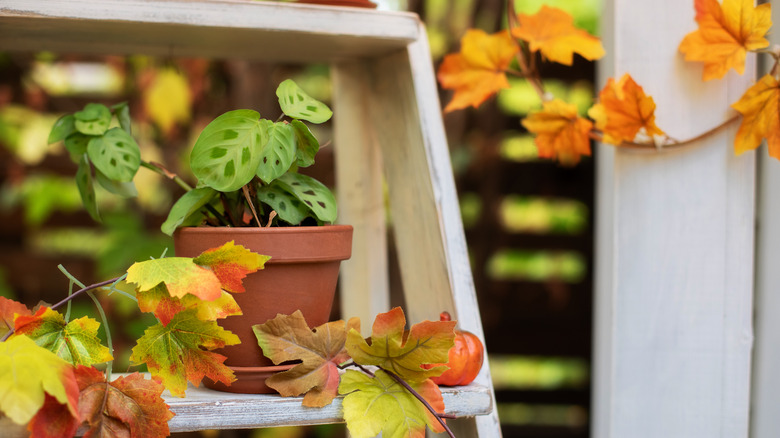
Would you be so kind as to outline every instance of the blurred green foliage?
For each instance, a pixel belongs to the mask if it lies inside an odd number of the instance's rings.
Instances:
[[[516,249],[506,249],[495,252],[488,261],[486,268],[488,276],[495,280],[521,280],[539,282],[554,280],[570,283],[576,283],[583,280],[587,272],[586,260],[581,254],[571,251],[536,251]]]

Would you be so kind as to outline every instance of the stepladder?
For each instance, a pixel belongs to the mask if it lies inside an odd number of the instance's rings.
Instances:
[[[236,0],[81,0],[0,0],[0,50],[96,53],[120,55],[137,54],[242,59],[300,63],[323,62],[330,63],[333,88],[335,165],[340,222],[354,225],[353,258],[342,265],[341,278],[342,314],[371,322],[378,313],[389,310],[387,231],[393,225],[408,321],[436,320],[441,311],[448,310],[463,328],[484,339],[459,208],[425,28],[416,15],[350,8]],[[168,401],[177,416],[170,423],[172,431],[327,423],[339,421],[339,403],[314,414],[295,407],[295,399],[280,402],[279,397],[222,395],[200,390],[185,399]],[[462,417],[449,423],[458,437],[501,437],[488,361],[471,386],[444,390],[446,410]]]

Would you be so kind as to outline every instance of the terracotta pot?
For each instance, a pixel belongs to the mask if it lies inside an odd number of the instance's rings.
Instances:
[[[297,0],[298,3],[313,4],[325,5],[342,6],[358,7],[367,8],[376,8],[378,5],[368,0]]]
[[[264,379],[280,369],[267,369],[274,364],[263,355],[252,329],[253,325],[263,323],[279,314],[290,314],[300,309],[309,326],[314,327],[328,322],[334,298],[340,262],[351,257],[352,226],[347,225],[332,225],[317,227],[226,228],[208,227],[184,228],[177,230],[173,237],[176,256],[193,257],[208,249],[217,247],[231,240],[257,253],[271,256],[264,269],[249,275],[243,281],[246,292],[233,295],[242,310],[243,315],[218,320],[219,325],[237,335],[241,339],[241,344],[220,349],[214,351],[227,357],[225,364],[235,371],[238,380],[228,387],[204,379],[205,386],[219,390],[244,393],[274,392],[265,386]]]

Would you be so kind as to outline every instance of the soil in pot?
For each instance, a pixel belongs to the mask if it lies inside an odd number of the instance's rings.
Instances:
[[[245,393],[274,392],[264,385],[264,379],[280,369],[266,369],[275,365],[263,355],[252,329],[253,325],[263,323],[279,314],[291,314],[297,310],[301,310],[309,326],[315,327],[328,321],[335,293],[340,262],[349,258],[351,253],[352,227],[346,224],[316,227],[226,228],[207,227],[182,228],[173,235],[176,256],[193,257],[208,249],[217,247],[231,240],[257,253],[271,256],[264,269],[249,275],[243,281],[246,292],[233,294],[244,315],[229,317],[218,321],[219,325],[237,335],[241,339],[241,344],[220,349],[214,351],[227,357],[225,364],[236,372],[237,380],[229,387],[214,384],[208,379],[203,380],[206,387],[225,391]]]

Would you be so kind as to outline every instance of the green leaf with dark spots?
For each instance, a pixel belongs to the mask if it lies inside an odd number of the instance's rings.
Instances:
[[[105,105],[99,104],[91,103],[86,105],[84,109],[74,114],[76,130],[84,134],[91,135],[102,135],[108,130],[111,119],[111,112]]]
[[[109,192],[124,198],[129,198],[136,197],[138,193],[136,188],[134,182],[120,182],[112,180],[96,169],[95,178],[99,185]]]
[[[227,192],[239,189],[254,178],[261,159],[261,152],[268,139],[268,129],[272,122],[261,118],[258,112],[251,110],[235,110],[223,114],[215,119],[204,128],[193,148],[190,158],[191,169],[199,180],[199,184],[206,185],[218,191]]]
[[[311,215],[311,209],[305,204],[293,195],[282,188],[277,181],[273,181],[270,185],[265,185],[258,188],[257,193],[258,200],[270,206],[277,214],[279,219],[291,225],[299,225],[303,220]]]
[[[325,222],[334,222],[337,216],[337,206],[335,198],[329,189],[324,185],[312,177],[296,173],[288,173],[276,180],[281,188],[292,194],[307,206],[318,220]]]
[[[112,106],[111,109],[118,121],[121,128],[126,132],[132,136],[131,127],[131,120],[129,108],[127,102],[123,102]]]
[[[296,145],[296,165],[299,167],[307,167],[314,164],[315,158],[320,146],[318,141],[304,123],[299,120],[292,120],[291,125],[295,131]]]
[[[272,124],[268,129],[268,141],[262,149],[260,153],[261,158],[257,168],[257,175],[261,180],[267,184],[284,174],[289,169],[296,157],[296,143],[295,132],[292,125],[282,122]]]
[[[113,128],[102,136],[91,139],[86,150],[90,159],[94,164],[104,175],[113,180],[120,182],[128,182],[132,180],[136,173],[140,165],[141,160],[139,147],[133,138],[125,131],[120,128]]]
[[[70,154],[72,161],[77,164],[81,161],[82,156],[87,152],[87,146],[90,140],[95,137],[85,135],[75,131],[74,133],[66,137],[63,144]]]
[[[318,124],[323,123],[332,117],[332,112],[328,106],[321,102],[311,97],[300,88],[294,81],[287,79],[280,84],[276,91],[280,106],[284,114],[292,118],[301,119]]]
[[[166,221],[162,224],[161,229],[165,234],[170,235],[180,226],[185,223],[189,223],[193,216],[201,217],[200,211],[216,197],[217,193],[215,190],[209,187],[203,187],[194,189],[184,194],[172,207]]]

